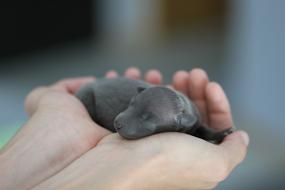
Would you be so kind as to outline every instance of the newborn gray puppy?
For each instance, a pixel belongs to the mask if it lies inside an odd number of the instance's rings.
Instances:
[[[136,139],[162,132],[183,132],[203,139],[215,143],[220,143],[228,134],[232,133],[232,128],[221,131],[215,131],[207,127],[202,125],[200,115],[195,105],[186,97],[181,93],[163,86],[154,86],[139,80],[134,80],[122,77],[111,79],[100,79],[81,88],[75,95],[82,101],[93,120],[100,125],[113,132],[117,132],[123,137],[127,139]]]

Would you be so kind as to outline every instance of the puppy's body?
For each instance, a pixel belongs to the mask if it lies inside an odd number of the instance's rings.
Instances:
[[[76,95],[82,102],[85,106],[88,112],[92,118],[95,122],[113,132],[116,132],[114,125],[114,121],[117,115],[127,109],[130,102],[133,97],[138,94],[137,88],[140,87],[146,88],[151,87],[151,85],[141,81],[128,79],[124,77],[120,77],[113,79],[99,79],[95,81],[97,82],[90,83],[80,89],[76,94]]]
[[[217,143],[221,142],[226,135],[231,133],[231,129],[220,132],[216,132],[202,125],[199,113],[195,105],[186,97],[182,94],[174,90],[161,86],[154,86],[142,81],[121,77],[113,79],[100,79],[93,83],[88,84],[79,90],[76,95],[82,102],[95,122],[113,132],[117,131],[122,137],[129,139],[136,139],[162,132],[181,132],[193,135],[211,142]]]

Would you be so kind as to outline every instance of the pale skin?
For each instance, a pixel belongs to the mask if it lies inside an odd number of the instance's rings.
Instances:
[[[77,189],[124,190],[133,189],[142,190],[163,189],[167,190],[184,189],[212,189],[227,177],[231,172],[245,157],[249,140],[247,133],[243,131],[237,131],[230,135],[218,146],[186,134],[178,133],[162,133],[138,140],[131,141],[122,139],[118,134],[110,132],[93,122],[81,103],[73,94],[83,85],[94,80],[93,76],[63,80],[50,86],[40,87],[32,91],[27,97],[25,107],[30,118],[21,129],[0,152],[0,180],[1,188],[9,190],[42,189]],[[229,102],[222,88],[216,82],[210,82],[205,71],[197,68],[189,72],[185,71],[179,71],[174,74],[171,87],[184,93],[194,101],[203,117],[203,121],[211,127],[218,130],[223,130],[233,125]],[[150,70],[144,77],[145,81],[154,84],[162,84],[162,75],[157,70]],[[135,79],[141,79],[141,72],[135,68],[130,68],[125,71],[125,76]],[[106,77],[116,77],[119,75],[114,71],[106,72]]]

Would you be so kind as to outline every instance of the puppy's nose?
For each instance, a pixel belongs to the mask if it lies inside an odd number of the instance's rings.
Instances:
[[[123,127],[122,123],[117,120],[115,120],[114,123],[114,127],[118,130],[122,128]]]

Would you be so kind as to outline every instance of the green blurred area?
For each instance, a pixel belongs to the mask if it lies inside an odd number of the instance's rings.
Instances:
[[[19,128],[20,128],[21,124],[15,124],[13,125],[0,125],[1,132],[0,135],[0,149],[13,137]]]

